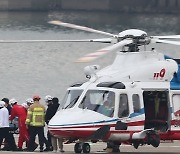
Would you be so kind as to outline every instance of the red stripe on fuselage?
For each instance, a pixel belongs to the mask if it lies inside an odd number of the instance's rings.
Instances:
[[[55,126],[50,126],[47,128],[52,129],[57,129],[60,128],[58,129],[62,128],[64,129],[68,128],[66,129],[71,128],[98,128],[102,127],[106,125],[109,125],[111,127],[115,127],[116,123],[110,123],[112,124],[105,123],[103,124],[98,124],[86,125],[76,126],[72,124],[71,126],[59,126],[61,127]],[[126,124],[129,126],[140,126],[144,125],[144,121],[135,121],[137,122],[132,122]]]
[[[111,128],[114,128],[116,125],[116,123],[111,124],[105,123],[104,124],[90,125],[84,126],[86,125],[80,126],[67,126],[57,127],[48,126],[49,130],[53,135],[67,138],[71,137],[72,138],[80,138],[85,139],[92,135],[95,131],[102,127],[106,125],[110,125]],[[163,132],[165,133],[160,133],[160,139],[163,140],[180,140],[180,130],[172,130],[174,131]],[[110,130],[110,131],[106,137],[110,136],[112,134],[130,134],[132,135],[133,133],[143,131],[141,130],[135,130],[137,131],[129,130]],[[130,126],[144,126],[144,121],[135,121],[137,122],[133,122],[127,123],[129,127]],[[176,120],[172,120],[171,123],[171,125],[174,125],[176,122]],[[87,131],[86,129],[87,127]]]

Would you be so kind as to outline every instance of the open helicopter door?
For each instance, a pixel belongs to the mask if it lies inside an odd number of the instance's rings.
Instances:
[[[168,90],[160,91],[148,90],[143,92],[144,105],[145,117],[145,122],[144,129],[150,129],[152,128],[161,132],[166,132],[170,127],[170,121],[171,117],[170,116],[169,92]]]

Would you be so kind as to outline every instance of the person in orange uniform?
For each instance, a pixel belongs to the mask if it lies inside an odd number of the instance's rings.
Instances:
[[[15,117],[18,117],[18,122],[19,132],[18,147],[18,151],[22,151],[23,149],[22,150],[23,143],[24,141],[28,142],[29,140],[29,135],[28,131],[26,127],[25,120],[26,122],[27,112],[26,108],[21,105],[17,104],[17,102],[14,98],[12,99],[8,102],[12,105],[12,109],[10,118],[11,122]]]

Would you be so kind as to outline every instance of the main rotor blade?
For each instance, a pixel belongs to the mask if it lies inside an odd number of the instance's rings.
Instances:
[[[154,39],[150,40],[153,42],[151,43],[162,43],[176,45],[180,45],[180,42],[167,40]]]
[[[96,52],[88,54],[81,58],[76,61],[77,62],[90,62],[108,53],[112,51],[114,51],[124,46],[132,43],[134,41],[132,40],[122,40],[122,41],[107,47],[99,50]]]
[[[76,41],[74,40],[0,40],[0,43],[31,43],[44,42],[67,42]],[[80,40],[76,40],[77,42]]]
[[[101,38],[103,39],[99,38],[101,39],[91,39],[77,40],[0,40],[0,43],[30,43],[45,42],[92,42],[107,43],[112,43],[113,39],[109,38]]]
[[[113,37],[117,37],[118,36],[107,32],[96,30],[88,27],[76,25],[75,24],[67,23],[60,21],[49,21],[48,23],[61,26],[67,27],[75,29],[77,29],[90,32],[101,34]]]
[[[151,36],[151,38],[152,38],[159,39],[157,38],[162,39],[180,39],[180,35],[168,35],[166,36]]]

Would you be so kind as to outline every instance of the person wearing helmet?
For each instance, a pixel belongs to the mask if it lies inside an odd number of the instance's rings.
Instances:
[[[8,138],[9,134],[9,113],[7,108],[5,108],[5,103],[4,101],[0,101],[0,145],[1,145],[4,138],[6,139],[9,144],[8,140],[9,142],[9,136]]]
[[[12,108],[11,105],[9,105],[9,99],[8,98],[4,98],[0,101],[4,101],[5,102],[5,106],[8,110],[9,112],[9,116],[11,113]],[[0,150],[9,150],[9,144],[8,146],[6,139],[4,142],[4,147]],[[12,136],[13,136],[13,135],[12,134]]]
[[[5,106],[5,102],[4,101],[0,101],[0,109],[4,108]]]
[[[48,124],[53,115],[53,111],[54,113],[53,109],[52,105],[53,107],[53,102],[52,101],[53,97],[49,95],[47,95],[47,97],[46,95],[44,99],[47,106],[47,108],[45,116],[45,121],[48,126]],[[52,143],[51,142],[51,138],[52,136],[49,131],[47,131],[47,135],[48,141],[51,147],[50,147],[53,151]]]
[[[29,135],[28,128],[27,130],[26,125],[24,121],[23,124],[24,125],[23,128],[24,129],[23,132],[25,133],[24,136],[24,141],[26,141],[26,147],[28,145],[29,139],[30,138]],[[25,102],[26,103],[22,103],[21,106],[25,108],[24,109],[26,113],[26,118],[27,116],[27,110],[29,107],[29,105]],[[26,148],[27,150],[27,147]]]
[[[29,129],[30,137],[28,147],[28,151],[34,151],[35,147],[34,149],[35,138],[38,133],[39,142],[40,146],[40,152],[46,151],[50,151],[50,146],[44,135],[45,117],[45,108],[42,104],[41,105],[39,101],[41,98],[37,95],[36,94],[33,98],[34,104],[30,105],[29,109],[28,107],[28,112],[26,120],[26,125],[27,125]],[[44,142],[46,145],[46,149],[44,150],[43,151]]]
[[[5,102],[4,101],[0,101],[0,145],[1,145],[4,138],[5,138],[5,140],[7,144],[6,146],[8,147],[4,147],[3,149],[0,150],[11,150],[16,151],[17,148],[15,142],[13,135],[9,133],[9,114],[8,110],[5,106]]]
[[[44,101],[45,99],[45,103],[47,104],[47,106],[53,103],[52,102],[53,97],[49,95],[47,95],[46,97],[45,95]]]
[[[10,103],[11,105],[12,103],[12,109],[10,118],[11,122],[15,117],[18,117],[18,122],[19,132],[18,147],[18,151],[22,151],[23,149],[22,150],[23,143],[25,140],[28,144],[29,139],[29,135],[26,127],[25,122],[27,115],[27,110],[21,105],[17,104],[16,98],[15,100],[14,98],[9,101]]]
[[[45,121],[47,125],[48,125],[48,124],[50,120],[54,114],[51,112],[54,112],[52,106],[53,106],[53,102],[52,101],[53,97],[49,95],[45,96],[45,100],[44,98],[46,105],[47,103],[48,108],[47,106],[47,110],[45,116]]]
[[[4,141],[4,147],[0,149],[2,150],[5,151],[10,151],[10,150],[14,151],[18,150],[17,149],[14,137],[12,131],[11,133],[11,129],[9,127],[9,132],[8,136]],[[5,106],[8,110],[10,116],[11,114],[11,112],[12,108],[10,104],[9,103],[9,99],[8,98],[4,98],[0,101],[4,101],[5,102]]]
[[[11,106],[16,105],[14,104],[18,104],[17,103],[16,99],[12,98],[11,100],[10,98],[9,104],[10,102]]]
[[[31,106],[34,102],[32,98],[28,98],[27,100],[26,98],[26,102],[28,106],[29,109],[30,106],[30,104]]]

